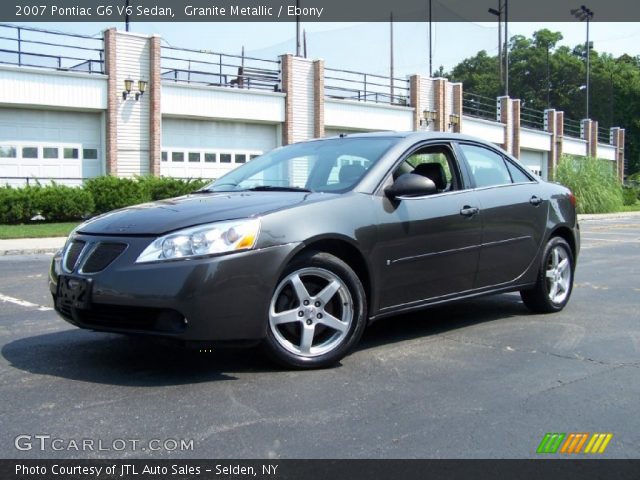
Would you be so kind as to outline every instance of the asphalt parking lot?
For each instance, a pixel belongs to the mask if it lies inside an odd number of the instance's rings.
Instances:
[[[637,427],[640,404],[640,216],[582,222],[582,246],[572,300],[563,312],[553,315],[530,315],[516,293],[479,299],[380,321],[367,330],[361,346],[335,369],[309,372],[289,372],[276,369],[256,351],[218,351],[211,353],[185,350],[162,342],[80,330],[65,323],[52,310],[46,283],[49,255],[0,256],[0,421],[2,425],[0,457],[7,458],[456,458],[532,458],[545,432],[612,432],[614,437],[603,455],[607,458],[640,458],[640,432]],[[34,435],[48,435],[61,440],[54,451],[48,439],[43,450]],[[18,435],[31,436],[31,449],[17,450],[15,440]],[[166,440],[193,440],[192,449],[181,451]],[[70,442],[93,439],[94,449],[76,450]],[[149,440],[159,440],[160,450],[150,451]]]

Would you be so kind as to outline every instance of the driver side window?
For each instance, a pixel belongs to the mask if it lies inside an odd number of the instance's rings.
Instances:
[[[455,190],[459,188],[460,183],[457,179],[453,155],[448,147],[441,145],[423,147],[409,155],[396,170],[393,175],[394,179],[405,173],[411,173],[424,176],[432,180],[436,186],[439,193]]]

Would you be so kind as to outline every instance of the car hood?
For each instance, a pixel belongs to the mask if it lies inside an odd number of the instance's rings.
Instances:
[[[219,193],[200,193],[128,207],[110,212],[88,221],[78,229],[78,233],[105,235],[157,235],[196,225],[220,221],[258,216],[305,202],[316,201],[333,195],[315,193],[295,192],[221,192]]]

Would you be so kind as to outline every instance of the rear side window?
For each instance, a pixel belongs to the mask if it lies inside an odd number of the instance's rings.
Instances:
[[[514,183],[521,183],[530,182],[533,180],[529,176],[525,174],[522,170],[513,164],[509,161],[506,161],[506,163],[512,179]]]
[[[459,144],[462,150],[469,166],[477,188],[508,184],[512,183],[511,176],[502,156],[486,148],[474,145],[464,144]]]

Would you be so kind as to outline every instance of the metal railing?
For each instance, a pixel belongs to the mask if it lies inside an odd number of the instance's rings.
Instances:
[[[610,129],[605,127],[598,126],[598,142],[601,143],[606,144],[610,144],[611,140]]]
[[[240,55],[233,55],[201,50],[163,46],[161,58],[161,75],[163,79],[178,82],[200,84],[214,86],[222,86],[276,91],[280,91],[281,73],[280,60],[268,60]]]
[[[352,100],[405,106],[409,104],[409,80],[367,73],[344,70],[325,68],[324,83],[324,93],[326,98]]]
[[[70,71],[76,71],[92,73],[104,73],[104,42],[102,37],[95,37],[83,35],[58,32],[30,27],[18,26],[7,24],[0,24],[0,64]]]
[[[16,184],[23,186],[41,185],[45,183],[56,183],[68,185],[70,181],[74,185],[81,185],[87,180],[94,177],[46,177],[24,176],[0,176],[0,186],[10,185],[11,186],[16,186]]]
[[[581,138],[581,123],[580,121],[567,118],[564,118],[564,136],[567,136],[577,138]]]
[[[479,95],[469,92],[463,92],[463,106],[462,104],[463,114],[473,117],[491,120],[492,121],[496,121],[497,115],[497,106],[496,99]]]
[[[524,106],[522,106],[520,110],[520,122],[522,126],[538,130],[544,130],[545,120],[545,115],[544,111],[538,110]]]

